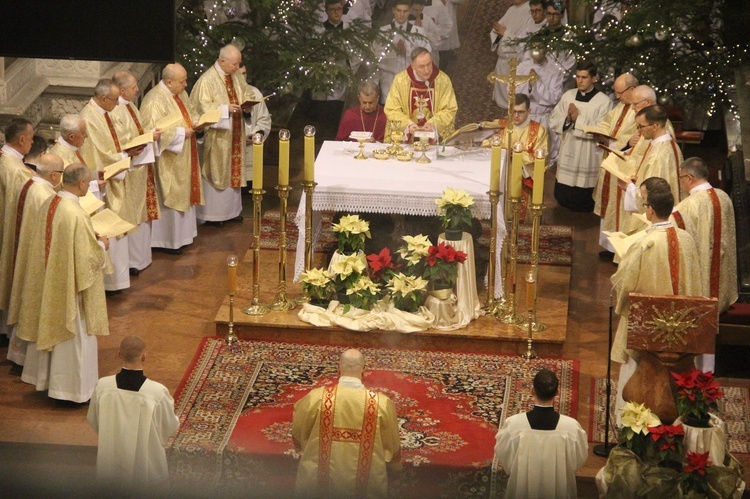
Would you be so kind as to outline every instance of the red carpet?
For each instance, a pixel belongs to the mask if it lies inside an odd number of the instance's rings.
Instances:
[[[539,368],[546,367],[556,372],[561,380],[560,412],[576,417],[578,377],[577,361],[541,358],[527,363],[518,357],[383,349],[362,349],[369,364],[363,382],[369,387],[384,392],[393,400],[397,408],[401,431],[403,472],[390,480],[391,494],[398,497],[415,497],[473,495],[486,496],[489,489],[489,473],[499,410],[503,418],[530,408],[530,381]],[[175,479],[234,486],[251,483],[254,491],[285,496],[292,493],[297,461],[290,438],[293,404],[312,388],[336,380],[336,364],[342,347],[266,342],[242,342],[243,353],[231,353],[216,339],[205,339],[176,394],[176,408],[182,424],[180,430],[170,443],[170,467]]]

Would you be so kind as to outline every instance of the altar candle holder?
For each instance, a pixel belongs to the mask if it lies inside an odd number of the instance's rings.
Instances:
[[[537,358],[537,355],[533,348],[533,317],[535,309],[536,293],[536,275],[533,270],[532,270],[527,273],[526,279],[527,291],[527,306],[529,318],[526,325],[526,329],[528,333],[527,338],[527,349],[525,353],[521,354],[521,357],[527,360]]]
[[[312,267],[313,255],[312,227],[313,205],[313,198],[315,187],[317,184],[314,180],[314,138],[316,131],[315,126],[309,125],[304,128],[305,140],[305,176],[303,184],[303,189],[305,193],[305,251],[304,255],[305,261],[305,271],[309,271]]]
[[[490,200],[490,220],[491,230],[489,249],[488,276],[488,287],[486,304],[484,308],[489,314],[494,315],[498,313],[499,301],[495,299],[495,291],[496,285],[495,272],[497,253],[497,207],[499,202],[500,190],[500,181],[499,177],[500,173],[500,156],[501,138],[498,136],[494,136],[491,140],[493,154],[492,163],[492,172],[490,184],[490,190],[487,192]]]
[[[270,306],[271,310],[284,312],[295,308],[296,303],[288,299],[286,295],[287,240],[287,222],[288,202],[289,192],[293,189],[288,185],[284,185],[280,183],[276,188],[280,202],[280,232],[279,255],[279,267],[278,271],[279,279],[275,301]],[[279,133],[279,138],[281,142],[288,142],[290,137],[290,131],[282,128]],[[285,160],[288,162],[288,147],[287,150],[287,158],[280,158],[280,164]]]
[[[228,294],[230,299],[229,304],[229,314],[228,331],[225,340],[226,345],[233,351],[236,349],[240,349],[239,344],[239,340],[234,331],[234,299],[237,289],[237,275],[238,259],[236,255],[230,255],[227,257],[228,277]]]
[[[259,270],[260,264],[260,235],[261,209],[264,190],[255,187],[255,182],[251,191],[253,202],[253,274],[252,297],[252,304],[242,310],[243,313],[254,316],[265,315],[270,311],[269,307],[261,304],[259,299],[260,289],[260,274]],[[261,134],[257,133],[252,138],[255,147],[262,147],[263,138]]]

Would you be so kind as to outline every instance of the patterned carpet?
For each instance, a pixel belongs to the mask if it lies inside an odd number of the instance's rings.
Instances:
[[[560,412],[575,417],[577,408],[578,364],[573,360],[539,359],[527,362],[518,357],[387,349],[362,349],[369,363],[364,381],[367,386],[386,393],[396,403],[401,431],[403,472],[389,484],[393,497],[487,497],[489,473],[498,419],[527,410],[532,402],[530,388],[533,375],[541,366],[554,370],[561,380]],[[176,480],[226,486],[252,484],[254,493],[289,496],[293,487],[297,457],[290,439],[293,403],[315,386],[336,382],[336,362],[342,347],[270,342],[241,342],[242,352],[232,352],[218,339],[207,338],[201,345],[174,398],[182,427],[169,443],[170,469]]]
[[[571,266],[572,262],[573,236],[573,228],[569,226],[543,225],[540,229],[539,264]],[[280,213],[276,210],[267,210],[261,221],[261,236],[260,245],[262,249],[277,249],[279,244],[279,219]],[[334,214],[330,212],[322,212],[321,235],[314,248],[315,252],[333,253],[337,246],[337,239],[331,229]],[[530,258],[531,232],[531,225],[519,225],[519,263],[528,263]],[[287,213],[287,250],[295,250],[298,236],[298,228],[294,222],[295,213]],[[481,220],[482,234],[478,241],[478,245],[489,250],[490,232],[490,225],[488,220]],[[363,218],[367,219],[367,214],[362,214]]]
[[[726,396],[719,403],[718,417],[724,421],[727,427],[728,444],[727,449],[733,453],[750,453],[750,393],[747,388],[733,387],[721,387]],[[594,402],[591,406],[589,437],[591,442],[603,442],[604,438],[606,403],[606,378],[592,379],[591,398]],[[617,381],[612,381],[611,386],[612,395],[610,411],[611,425],[615,422],[614,400],[617,386]],[[611,428],[610,437],[610,442],[618,442],[618,432]]]

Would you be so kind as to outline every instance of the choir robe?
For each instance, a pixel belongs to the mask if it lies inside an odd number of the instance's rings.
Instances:
[[[269,137],[272,125],[272,117],[264,101],[253,106],[249,119],[246,119],[246,137],[252,137],[257,133],[262,132],[264,142]],[[253,155],[251,149],[253,145],[246,145],[244,169],[245,177],[246,182],[252,182],[253,168]],[[261,99],[263,96],[259,89],[253,86],[248,85],[251,92],[255,97],[255,99]]]
[[[706,296],[698,270],[699,258],[693,238],[685,231],[675,227],[669,221],[654,224],[644,231],[642,238],[633,243],[620,263],[617,272],[610,278],[617,296],[615,311],[620,317],[611,353],[611,360],[620,363],[626,363],[632,351],[627,350],[627,329],[629,306],[629,293],[659,295]],[[677,248],[672,255],[678,259],[677,273],[673,277],[670,270],[669,232],[673,229],[677,244]]]
[[[296,482],[296,495],[306,497],[388,497],[387,469],[400,470],[400,438],[395,406],[386,395],[366,389],[357,378],[342,377],[337,385],[315,388],[294,405],[292,436],[296,448],[302,451]],[[328,463],[318,462],[322,454],[328,457]],[[330,406],[334,408],[331,415],[328,411]],[[364,453],[365,448],[370,451],[369,456]],[[363,414],[370,415],[364,421]],[[350,428],[352,432],[340,432]]]
[[[735,218],[732,201],[724,191],[712,188],[708,182],[693,188],[688,196],[676,206],[671,219],[675,225],[686,230],[693,238],[696,243],[700,264],[698,268],[703,282],[704,289],[708,290],[709,296],[718,298],[720,314],[738,299]]]
[[[149,266],[152,262],[151,247],[151,221],[159,218],[159,208],[156,192],[154,164],[133,165],[128,173],[125,188],[125,202],[120,215],[122,219],[138,227],[128,234],[129,267],[141,270]],[[119,101],[113,112],[126,129],[130,136],[136,137],[147,131],[143,126],[143,120],[137,107],[120,96]]]
[[[622,193],[619,189],[617,179],[601,167],[594,193],[595,202],[594,213],[601,217],[599,245],[614,253],[614,250],[603,231],[620,231],[618,211]],[[627,147],[627,143],[631,136],[637,132],[635,120],[635,112],[632,105],[619,103],[611,110],[597,126],[602,133],[614,137],[614,141],[610,139],[608,147],[615,150],[620,151]]]
[[[684,159],[678,146],[668,133],[649,141],[645,141],[646,147],[645,153],[641,156],[629,156],[628,161],[628,169],[633,172],[636,181],[627,185],[625,193],[621,197],[619,220],[622,232],[629,234],[644,228],[644,223],[631,214],[636,213],[645,213],[639,187],[643,181],[651,177],[661,177],[669,183],[675,204],[679,203],[682,196],[679,185],[679,166]]]
[[[11,293],[15,258],[17,209],[19,195],[24,184],[33,176],[34,172],[23,163],[23,156],[7,144],[2,147],[2,154],[0,158],[0,196],[2,196],[0,208],[2,211],[0,220],[2,224],[0,228],[0,310],[4,311],[1,326],[4,331],[7,320],[7,311]]]
[[[395,77],[384,108],[387,120],[385,136],[390,137],[390,121],[394,122],[397,131],[405,131],[410,123],[417,123],[416,112],[413,108],[414,104],[412,99],[413,93],[425,87],[425,83],[418,80],[410,65],[406,70],[402,71]],[[429,89],[430,101],[426,122],[431,123],[439,135],[440,139],[444,140],[455,131],[454,122],[457,110],[457,103],[450,78],[435,66],[433,66],[433,72],[430,78],[431,83]]]
[[[556,427],[551,430],[533,429],[526,412],[508,417],[496,435],[495,457],[509,476],[505,497],[538,499],[551,498],[577,498],[577,493],[575,472],[584,465],[588,455],[587,435],[576,420],[564,415],[560,415]]]
[[[17,220],[18,233],[11,293],[9,303],[7,321],[8,325],[17,325],[21,313],[38,315],[41,295],[39,291],[43,284],[44,266],[36,264],[39,260],[32,260],[34,233],[37,226],[45,224],[45,219],[41,214],[41,207],[49,199],[55,195],[55,190],[51,183],[41,177],[33,176],[23,198],[23,205],[18,212],[21,216],[19,225]],[[23,367],[29,343],[18,336],[17,328],[13,328],[13,332],[8,349],[8,359]]]
[[[355,140],[349,138],[352,132],[357,131],[367,131],[373,133],[372,138],[378,142],[384,142],[386,119],[384,107],[379,105],[375,113],[363,113],[360,105],[345,111],[341,119],[335,140],[340,141]]]
[[[227,118],[206,128],[203,140],[203,163],[202,167],[205,204],[197,209],[197,219],[209,221],[225,221],[239,216],[242,210],[242,204],[240,188],[246,185],[243,169],[246,137],[244,120],[237,125],[236,120],[243,120],[242,115],[231,115],[228,111],[230,98],[225,81],[226,75],[216,63],[199,77],[190,94],[190,98],[197,111],[201,114],[221,108]],[[254,96],[238,71],[230,76],[238,104],[251,100]]]
[[[531,106],[530,118],[542,124],[545,128],[549,130],[549,116],[563,94],[563,82],[564,72],[546,59],[541,65],[529,57],[518,64],[517,73],[523,75],[528,75],[533,68],[538,77],[536,83],[517,87],[516,92],[527,94],[530,100]],[[547,149],[549,151],[548,164],[554,164],[558,159],[560,144],[560,137],[555,133],[551,133],[547,135]]]
[[[529,9],[529,5],[527,1],[519,5],[510,5],[504,15],[498,22],[506,28],[505,34],[501,36],[493,30],[489,32],[492,51],[497,52],[498,56],[494,72],[499,75],[507,75],[510,71],[510,66],[509,62],[511,58],[520,59],[520,53],[522,46],[510,44],[514,39],[518,37],[520,32],[532,18]],[[504,109],[508,109],[507,90],[507,86],[500,83],[494,83],[493,98],[498,106]]]
[[[375,53],[382,54],[378,62],[378,81],[381,92],[381,99],[387,99],[392,85],[396,76],[411,65],[410,54],[414,48],[423,47],[432,52],[431,47],[423,29],[416,26],[409,21],[400,27],[393,21],[379,28],[392,42],[394,46],[375,46]],[[395,46],[402,39],[406,50],[401,54],[396,51]]]
[[[21,380],[35,383],[37,390],[48,389],[48,397],[82,403],[90,399],[98,378],[98,357],[96,336],[109,335],[107,311],[102,275],[104,260],[103,246],[97,240],[89,217],[81,207],[76,196],[66,191],[61,191],[42,205],[41,210],[45,222],[37,227],[33,244],[41,254],[40,262],[46,262],[40,301],[37,336],[33,337],[33,331],[23,340],[36,342],[36,350],[50,352],[48,357],[42,355],[35,363],[26,362]]]
[[[160,210],[160,219],[152,221],[152,247],[176,249],[192,243],[197,234],[197,228],[194,206],[204,202],[199,159],[197,151],[196,136],[185,139],[185,128],[198,121],[200,116],[184,90],[178,96],[190,116],[191,122],[163,129],[159,142],[160,154],[156,162],[157,193]],[[161,82],[149,91],[142,101],[140,110],[145,130],[153,128],[158,120],[180,110],[173,93]],[[195,148],[195,158],[191,157]]]
[[[127,129],[114,112],[107,113],[91,99],[82,109],[78,115],[86,122],[88,136],[81,146],[78,151],[92,174],[96,179],[96,171],[123,159],[127,158],[128,154],[120,151],[121,146],[133,138]],[[112,264],[113,272],[105,275],[105,290],[110,291],[116,291],[130,288],[128,241],[127,234],[110,240],[109,253]],[[130,211],[126,194],[127,179],[129,175],[129,170],[109,179],[106,185],[104,200],[107,208],[119,216]],[[106,114],[110,117],[117,140],[113,136],[106,119]]]
[[[557,172],[557,182],[569,186],[583,188],[592,188],[596,185],[601,161],[601,153],[592,135],[581,130],[585,126],[594,126],[601,122],[612,107],[612,103],[608,96],[594,89],[584,95],[578,89],[573,89],[564,93],[561,99],[554,109],[550,117],[550,130],[561,136],[561,146]],[[577,105],[579,115],[574,125],[564,129],[570,103]]]
[[[91,426],[98,434],[97,467],[97,478],[100,483],[114,485],[118,491],[149,490],[153,493],[153,486],[168,485],[169,478],[165,446],[169,438],[179,427],[179,421],[174,411],[174,401],[166,387],[147,378],[137,392],[117,387],[116,375],[99,379],[89,406],[87,418]]]

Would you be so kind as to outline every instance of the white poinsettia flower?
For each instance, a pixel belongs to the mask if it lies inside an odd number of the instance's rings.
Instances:
[[[323,287],[324,286],[331,282],[333,275],[332,273],[325,269],[317,268],[313,268],[302,274],[301,273],[300,280],[303,282],[315,286]]]
[[[334,274],[345,278],[354,273],[362,273],[366,266],[365,262],[356,254],[354,255],[349,255],[339,260],[331,266],[331,270]]]
[[[360,292],[365,291],[371,294],[376,294],[380,292],[380,287],[375,283],[367,276],[363,276],[355,282],[348,290],[347,288],[346,294],[349,295]]]
[[[622,425],[632,430],[633,434],[641,433],[646,434],[650,433],[648,428],[661,425],[660,419],[647,408],[642,404],[638,404],[632,401],[626,403],[622,410]]]
[[[429,249],[432,244],[427,236],[420,234],[416,236],[411,236],[407,235],[402,238],[407,244],[407,248],[408,250],[421,256],[427,256],[429,252]]]
[[[460,189],[457,191],[449,187],[445,189],[441,198],[435,200],[438,207],[438,211],[443,211],[447,205],[458,205],[467,208],[474,204],[473,196],[469,195],[467,191]]]
[[[338,223],[332,225],[332,230],[335,232],[343,232],[351,234],[364,234],[368,237],[370,237],[369,226],[369,222],[363,220],[357,215],[346,215],[341,217]]]

